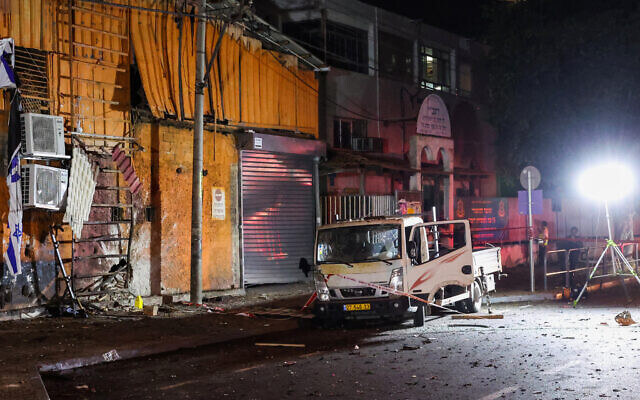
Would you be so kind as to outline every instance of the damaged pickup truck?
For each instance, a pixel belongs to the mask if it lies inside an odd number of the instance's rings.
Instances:
[[[419,216],[375,217],[356,221],[340,222],[319,227],[316,238],[314,280],[316,288],[317,300],[314,309],[315,316],[328,323],[343,319],[385,318],[399,321],[413,317],[414,326],[422,326],[432,306],[398,293],[402,292],[428,301],[439,306],[454,307],[461,312],[474,313],[480,310],[484,296],[495,289],[495,275],[502,271],[500,248],[496,247],[477,250],[473,250],[469,223],[466,219],[425,223]]]

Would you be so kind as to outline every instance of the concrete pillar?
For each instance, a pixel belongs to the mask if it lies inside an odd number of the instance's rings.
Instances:
[[[444,203],[444,215],[449,219],[454,219],[454,198],[455,194],[454,187],[455,189],[454,180],[454,176],[451,172],[444,180],[444,198],[445,196]]]

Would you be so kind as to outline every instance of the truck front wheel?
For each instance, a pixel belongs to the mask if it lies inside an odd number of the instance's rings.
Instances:
[[[471,291],[469,299],[464,300],[466,303],[466,308],[468,313],[476,313],[480,312],[482,303],[482,289],[478,281],[474,281],[471,286],[470,291]]]

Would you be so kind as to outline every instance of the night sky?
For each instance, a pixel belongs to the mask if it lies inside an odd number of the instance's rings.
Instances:
[[[484,34],[484,28],[486,25],[484,8],[490,4],[494,3],[498,0],[406,0],[400,1],[378,0],[361,0],[365,3],[373,5],[412,18],[420,19],[426,23],[464,36],[474,38],[478,38]]]

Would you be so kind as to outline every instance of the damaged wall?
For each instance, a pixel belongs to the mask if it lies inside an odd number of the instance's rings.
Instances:
[[[313,72],[299,69],[295,58],[271,51],[263,50],[260,42],[243,35],[243,30],[232,26],[222,39],[219,55],[213,65],[209,85],[205,90],[204,115],[214,116],[218,120],[226,120],[232,125],[292,130],[312,134],[317,137],[317,113],[318,85]],[[131,11],[132,32],[131,37],[138,66],[151,111],[158,119],[168,115],[183,119],[192,119],[195,95],[195,18],[177,18],[169,15],[144,11]],[[219,35],[219,26],[210,22],[207,26],[206,56],[209,61]],[[140,4],[165,10],[175,10],[168,2],[145,0]]]
[[[143,184],[137,204],[152,207],[146,214],[152,214],[151,221],[145,221],[145,209],[139,208],[132,250],[133,278],[131,291],[135,294],[169,294],[189,291],[190,269],[191,191],[193,130],[151,123],[136,125],[135,136],[146,151],[136,153],[134,160],[137,172]],[[237,168],[238,156],[232,136],[205,130],[204,141],[204,168],[207,172],[203,179],[203,290],[219,290],[240,287],[237,249],[238,241],[232,239],[238,226],[236,206],[237,192]],[[212,218],[212,191],[213,187],[222,187],[225,193],[225,220],[217,220]]]
[[[144,187],[134,198],[136,214],[132,258],[133,274],[131,292],[142,295],[189,291],[192,129],[168,126],[161,122],[131,124],[131,100],[132,89],[130,67],[132,61],[137,64],[145,97],[155,119],[190,120],[193,115],[195,68],[195,20],[101,4],[74,0],[73,13],[68,12],[68,0],[0,0],[0,37],[14,37],[16,46],[45,51],[49,98],[44,99],[51,114],[64,116],[66,129],[112,136],[136,136],[144,150],[134,153],[134,165]],[[212,71],[211,87],[206,90],[205,108],[208,116],[237,127],[274,129],[317,135],[317,82],[313,72],[300,69],[293,57],[262,49],[260,42],[245,36],[243,30],[235,26],[229,28]],[[220,290],[240,287],[237,175],[238,152],[231,136],[206,131],[204,193],[203,286],[205,290]],[[12,306],[20,307],[33,302],[33,292],[50,290],[53,279],[53,249],[48,234],[50,224],[60,222],[63,214],[29,210],[24,213],[23,263],[25,274],[12,283],[9,290],[16,295]],[[8,197],[6,185],[0,183],[0,233],[3,238],[0,249],[4,254],[9,233],[6,227]],[[225,219],[221,221],[211,218],[212,187],[225,188]],[[176,1],[128,0],[111,0],[115,3],[174,10]],[[207,24],[207,56],[211,54],[220,25]],[[2,164],[6,168],[6,114],[0,122]],[[103,273],[109,262],[93,262],[82,273]],[[22,288],[28,282],[37,282],[34,290]],[[69,246],[64,246],[61,257],[70,257]],[[0,113],[8,112],[8,103],[0,103]],[[70,14],[75,27],[72,36],[69,31]],[[70,239],[69,229],[57,239]],[[103,151],[114,145],[103,143]],[[0,310],[4,298],[0,292]]]

